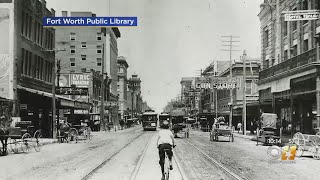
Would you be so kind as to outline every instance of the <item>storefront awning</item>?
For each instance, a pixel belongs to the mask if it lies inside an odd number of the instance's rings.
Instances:
[[[85,102],[79,102],[60,95],[55,95],[56,98],[60,99],[61,103],[60,105],[64,107],[69,107],[76,108],[74,107],[81,109],[89,109],[90,105],[89,103]],[[43,96],[45,96],[51,98],[53,97],[52,93],[47,92],[33,89],[24,87],[20,85],[17,85],[17,88],[20,89],[36,94]]]
[[[258,90],[262,90],[264,89],[271,88],[271,93],[278,92],[287,91],[285,90],[290,90],[290,84],[291,80],[296,78],[308,75],[314,73],[316,73],[316,69],[313,69],[311,70],[296,74],[273,81],[268,83],[262,84],[258,86]]]

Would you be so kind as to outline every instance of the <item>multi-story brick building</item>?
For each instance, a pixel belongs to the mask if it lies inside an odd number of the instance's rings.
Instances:
[[[211,89],[205,89],[201,96],[201,109],[203,113],[216,114],[216,110],[215,103],[216,95],[215,90]],[[213,61],[209,66],[205,68],[205,70],[201,73],[202,77],[213,77],[218,76],[226,69],[230,67],[230,63],[227,61]]]
[[[320,118],[320,95],[319,56],[319,50],[317,50],[317,40],[319,44],[319,38],[314,37],[320,33],[320,20],[288,21],[284,21],[284,11],[298,11],[319,10],[320,6],[319,0],[285,0],[269,1],[265,0],[261,6],[261,10],[259,16],[261,23],[261,53],[263,64],[259,79],[259,95],[261,110],[264,112],[272,112],[278,114],[279,124],[286,129],[287,129],[291,123],[294,131],[300,131],[306,133],[312,133],[315,128],[319,128]]]
[[[127,69],[129,66],[126,60],[123,56],[119,56],[121,57],[118,57],[118,88],[119,106],[119,112],[121,119],[123,119],[125,114],[129,112],[126,112],[128,106],[127,99],[127,86],[128,82],[127,75]]]
[[[66,52],[62,52],[56,57],[61,59],[61,73],[82,74],[90,73],[93,70],[98,73],[102,73],[103,68],[108,77],[108,82],[104,85],[106,85],[105,101],[118,101],[117,92],[117,81],[118,77],[117,72],[117,56],[118,58],[117,40],[120,36],[120,31],[116,28],[106,28],[96,27],[98,28],[89,27],[77,28],[58,28],[56,31],[56,47],[59,49],[66,49]],[[113,106],[106,109],[107,116],[103,116],[109,119],[107,120],[118,125],[118,106]],[[91,12],[71,12],[70,17],[95,17],[96,15]],[[98,111],[100,106],[99,103],[95,103],[93,110]],[[68,16],[68,11],[62,11],[62,16]],[[97,85],[102,83],[97,82],[95,83],[91,78],[92,83]],[[91,97],[95,100],[102,100],[97,97]]]
[[[258,99],[259,97],[257,87],[257,82],[259,73],[260,65],[260,60],[251,59],[250,61],[246,61],[246,80],[245,84],[246,88],[246,92],[247,118],[247,122],[248,124],[255,119],[256,121],[259,116],[259,112]],[[232,109],[233,107],[232,125],[235,126],[238,122],[242,122],[243,100],[243,84],[244,86],[243,79],[243,70],[244,66],[243,62],[235,62],[232,66],[232,77],[236,79],[236,88],[233,89],[233,96]],[[219,116],[224,116],[227,120],[230,116],[230,109],[231,102],[230,93],[230,89],[217,89],[217,112]],[[218,77],[230,77],[230,68],[225,69]]]
[[[42,28],[42,16],[55,16],[55,11],[47,9],[45,0],[37,0],[33,1],[29,0],[19,1],[5,0],[7,1],[0,1],[0,74],[0,99],[7,99],[6,102],[11,102],[8,109],[12,109],[13,116],[20,117],[22,121],[31,121],[31,124],[37,129],[41,129],[44,136],[48,137],[52,136],[52,124],[53,120],[52,113],[52,101],[53,71],[55,55],[52,51],[55,46],[55,32],[53,28]],[[1,107],[4,100],[0,100]]]

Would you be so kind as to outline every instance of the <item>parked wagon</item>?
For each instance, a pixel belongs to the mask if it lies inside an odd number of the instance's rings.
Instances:
[[[68,143],[73,142],[77,143],[78,142],[78,138],[79,134],[77,129],[73,127],[72,126],[70,123],[62,123],[58,131],[58,136],[57,134],[58,142],[61,143],[66,142]]]
[[[32,147],[38,152],[41,150],[42,146],[42,137],[41,130],[36,130],[35,132],[35,127],[31,125],[31,121],[21,121],[16,123],[14,127],[12,127],[8,128],[9,134],[10,135],[0,135],[3,137],[7,137],[8,141],[7,145],[8,145],[12,152],[17,153],[21,150],[22,152],[26,153],[30,152]]]
[[[213,124],[213,127],[211,131],[210,132],[210,141],[219,141],[219,136],[229,137],[229,142],[234,142],[234,130],[233,126],[231,129],[226,123],[222,122],[217,123]]]
[[[299,157],[300,157],[307,151],[311,152],[314,159],[320,160],[320,135],[319,131],[316,135],[304,134],[298,132],[294,134],[294,135],[291,143],[295,144],[297,147],[296,152],[296,156]]]
[[[76,137],[77,141],[80,140],[86,140],[91,141],[92,139],[92,131],[90,127],[89,126],[81,125],[73,125],[72,128],[76,129],[76,132],[74,134]]]
[[[262,113],[261,118],[260,116],[261,129],[257,132],[259,132],[257,135],[257,143],[258,145],[258,141],[263,142],[263,144],[270,145],[281,144],[280,131],[276,126],[277,118],[277,114],[269,113]]]

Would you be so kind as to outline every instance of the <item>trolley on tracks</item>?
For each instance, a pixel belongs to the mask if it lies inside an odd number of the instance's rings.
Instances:
[[[308,151],[312,153],[313,158],[317,160],[320,160],[320,132],[314,135],[307,134],[303,134],[299,132],[295,133],[291,142],[291,143],[297,145],[296,154],[297,157],[301,157],[304,153],[304,152]]]
[[[164,112],[160,114],[159,115],[159,126],[161,127],[162,124],[164,120],[167,120],[171,125],[171,118],[169,114]]]
[[[211,131],[210,132],[210,141],[219,141],[219,136],[229,137],[229,142],[234,142],[234,129],[233,127],[229,127],[229,125],[224,122],[218,122],[214,124],[213,123],[213,127]]]
[[[157,130],[158,114],[153,111],[149,110],[142,114],[141,121],[142,119],[142,125],[144,130],[152,130],[156,131]]]
[[[21,122],[16,122],[14,127],[7,128],[10,134],[6,135],[0,135],[2,139],[7,137],[7,144],[3,144],[3,146],[9,146],[12,152],[17,153],[21,150],[22,152],[27,153],[31,151],[31,147],[32,147],[38,152],[41,150],[42,146],[42,137],[41,130],[36,130],[35,132],[35,127],[31,125],[31,121],[19,121]],[[3,152],[1,153],[7,154],[7,152]]]
[[[174,137],[176,138],[180,137],[178,135],[179,132],[181,132],[183,133],[185,138],[187,138],[189,135],[189,130],[186,124],[185,112],[182,110],[177,109],[170,112],[171,120],[172,124],[172,128],[171,128],[174,134]]]

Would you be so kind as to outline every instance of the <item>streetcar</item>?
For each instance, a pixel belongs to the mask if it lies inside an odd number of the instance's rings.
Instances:
[[[168,120],[170,125],[171,123],[170,119],[171,119],[169,114],[168,114],[164,112],[160,114],[159,115],[159,126],[161,127],[162,124],[164,120]]]
[[[142,121],[142,125],[144,130],[157,130],[157,128],[158,114],[153,111],[149,110],[142,114],[141,119]]]

